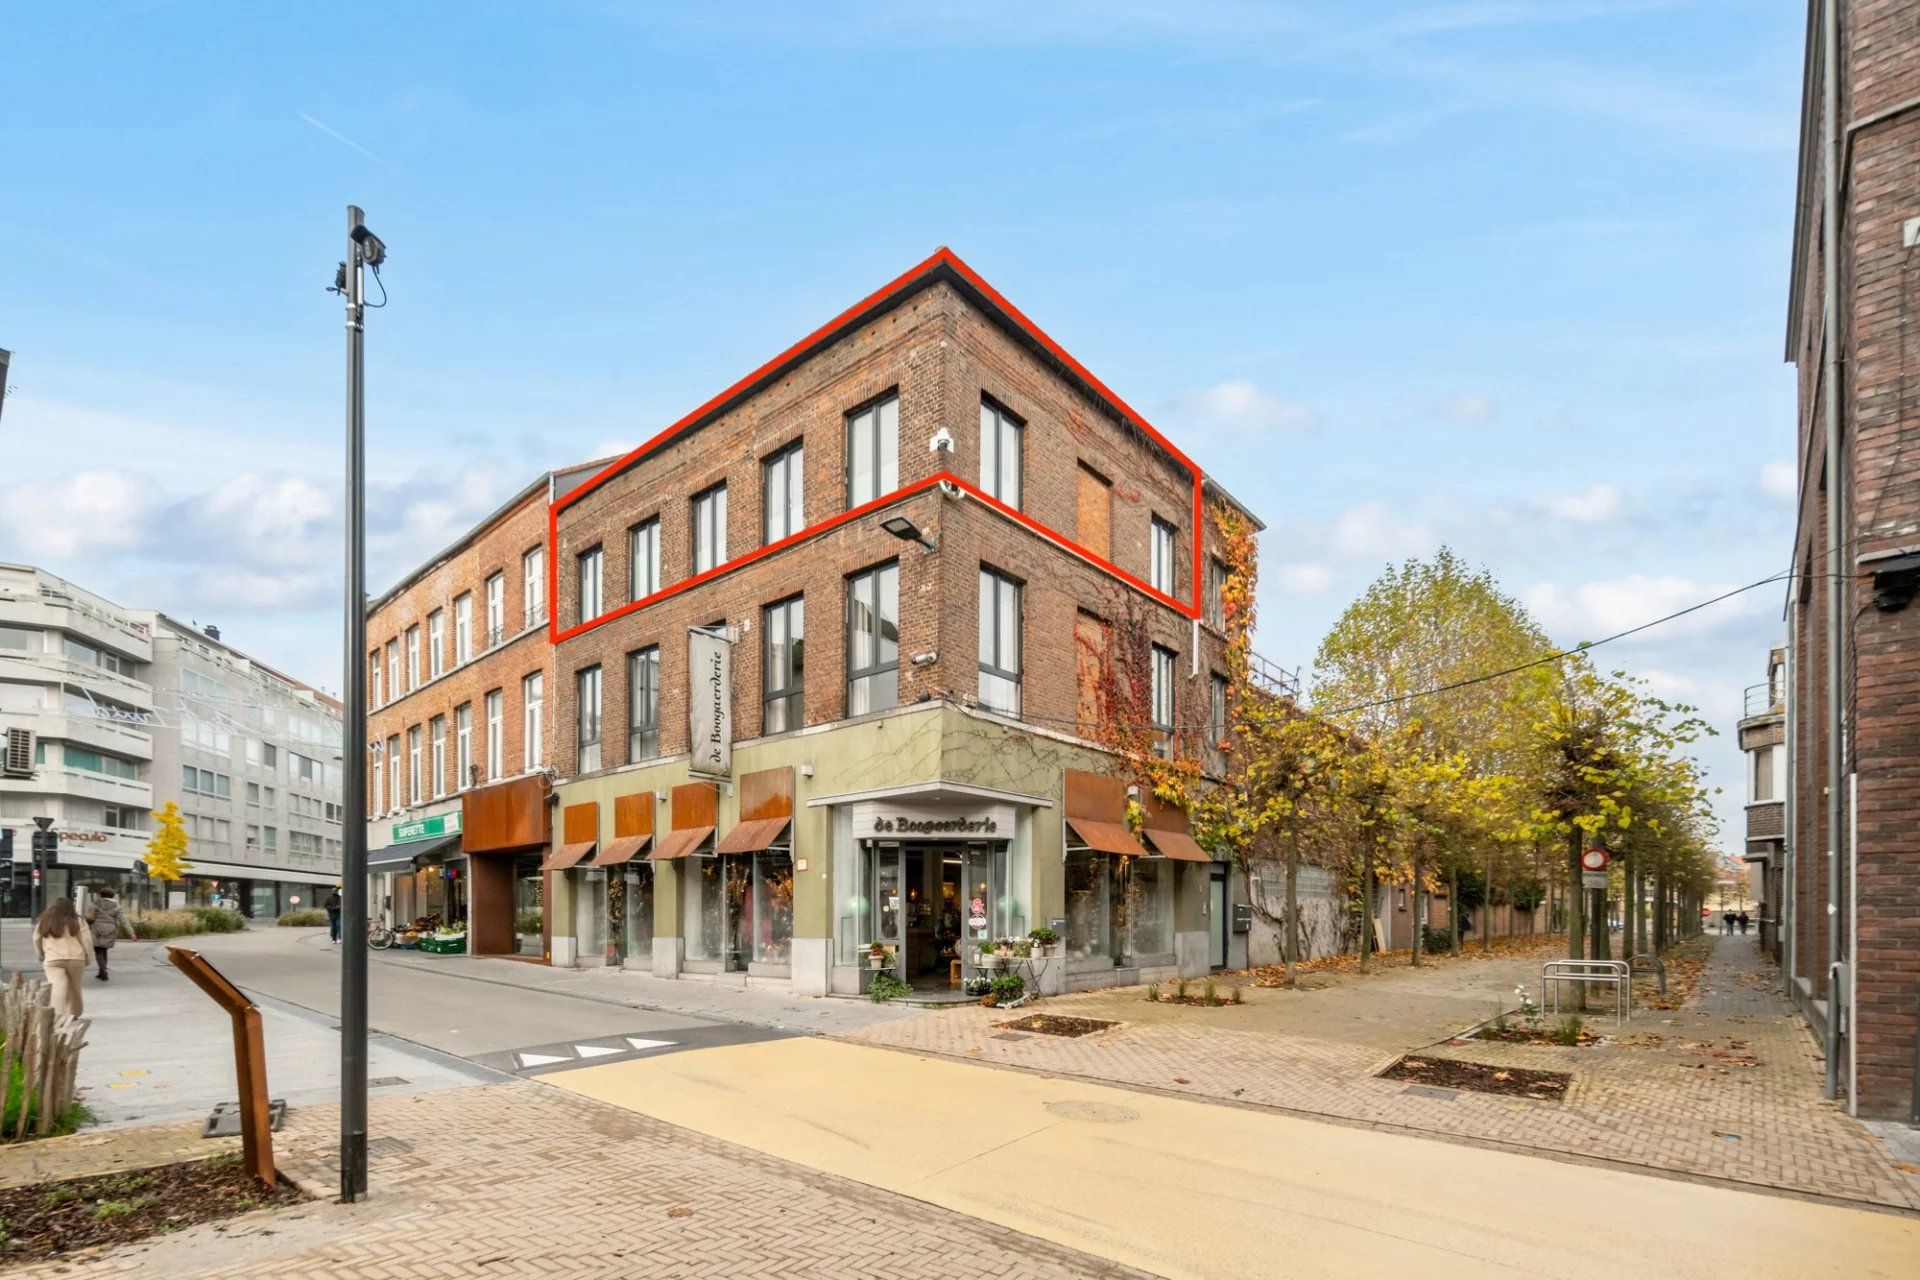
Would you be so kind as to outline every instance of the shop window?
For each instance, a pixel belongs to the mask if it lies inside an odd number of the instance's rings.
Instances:
[[[574,928],[579,958],[599,958],[605,954],[608,937],[608,869],[586,867],[574,876],[574,903],[575,913]]]
[[[898,489],[899,404],[897,393],[889,392],[886,396],[847,415],[847,504],[850,509]]]
[[[764,611],[763,640],[763,661],[764,707],[762,733],[781,733],[800,728],[804,721],[804,600],[797,596],[769,606]]]
[[[1013,579],[982,566],[979,581],[978,645],[978,699],[982,708],[1009,716],[1019,716],[1021,701],[1022,643],[1022,588]]]
[[[743,931],[749,937],[751,962],[759,965],[790,966],[793,917],[793,866],[790,850],[768,849],[752,855],[752,910],[743,923]],[[733,861],[746,862],[748,858],[737,858]]]
[[[848,579],[847,610],[848,716],[893,708],[898,702],[898,564],[892,561]]]
[[[628,960],[647,960],[651,955],[653,935],[654,901],[654,878],[652,864],[636,861],[625,864],[620,885],[621,890],[617,923],[621,945],[621,958]],[[610,909],[610,925],[615,923],[614,914]]]
[[[1066,954],[1071,959],[1135,966],[1144,963],[1172,963],[1174,950],[1173,929],[1174,899],[1177,870],[1169,860],[1153,857],[1120,857],[1069,844],[1065,869],[1067,927]]]
[[[1069,849],[1065,863],[1066,955],[1069,959],[1112,959],[1114,955],[1111,925],[1111,878],[1116,859],[1110,855],[1086,849]]]

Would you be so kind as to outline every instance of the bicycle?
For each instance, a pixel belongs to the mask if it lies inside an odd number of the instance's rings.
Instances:
[[[369,923],[367,941],[370,948],[374,950],[388,950],[394,945],[395,937],[394,930],[387,924],[385,916],[382,915]]]

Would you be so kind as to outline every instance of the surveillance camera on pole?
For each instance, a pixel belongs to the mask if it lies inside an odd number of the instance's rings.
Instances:
[[[386,245],[366,226],[361,208],[348,206],[348,259],[339,265],[332,291],[345,297],[347,339],[345,668],[342,760],[354,763],[343,770],[342,877],[342,929],[348,944],[342,947],[340,1200],[346,1204],[365,1199],[367,1192],[367,1114],[368,1104],[367,949],[362,943],[367,933],[366,784],[365,555],[364,342],[365,272],[377,271],[386,258]]]

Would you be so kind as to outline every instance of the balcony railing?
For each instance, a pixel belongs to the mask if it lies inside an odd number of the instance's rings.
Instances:
[[[1743,718],[1751,718],[1782,711],[1784,707],[1783,691],[1776,683],[1764,682],[1748,687],[1744,692],[1744,705]]]
[[[1255,685],[1276,696],[1293,698],[1299,695],[1300,689],[1298,672],[1285,669],[1257,654],[1250,652],[1248,656],[1248,677]]]

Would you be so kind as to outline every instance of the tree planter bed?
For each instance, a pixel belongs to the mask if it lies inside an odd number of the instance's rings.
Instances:
[[[1098,1019],[1042,1014],[1037,1014],[995,1025],[997,1030],[1019,1031],[1075,1038],[1095,1033],[1119,1026],[1118,1022]]]
[[[269,1190],[249,1175],[238,1156],[220,1156],[208,1160],[146,1168],[86,1178],[38,1183],[0,1191],[0,1269],[58,1258],[79,1249],[117,1245],[270,1206],[286,1206],[309,1198],[286,1180]]]
[[[1413,1082],[1424,1085],[1549,1101],[1561,1101],[1571,1081],[1569,1073],[1496,1066],[1436,1057],[1410,1055],[1400,1059],[1379,1074],[1381,1078]]]

